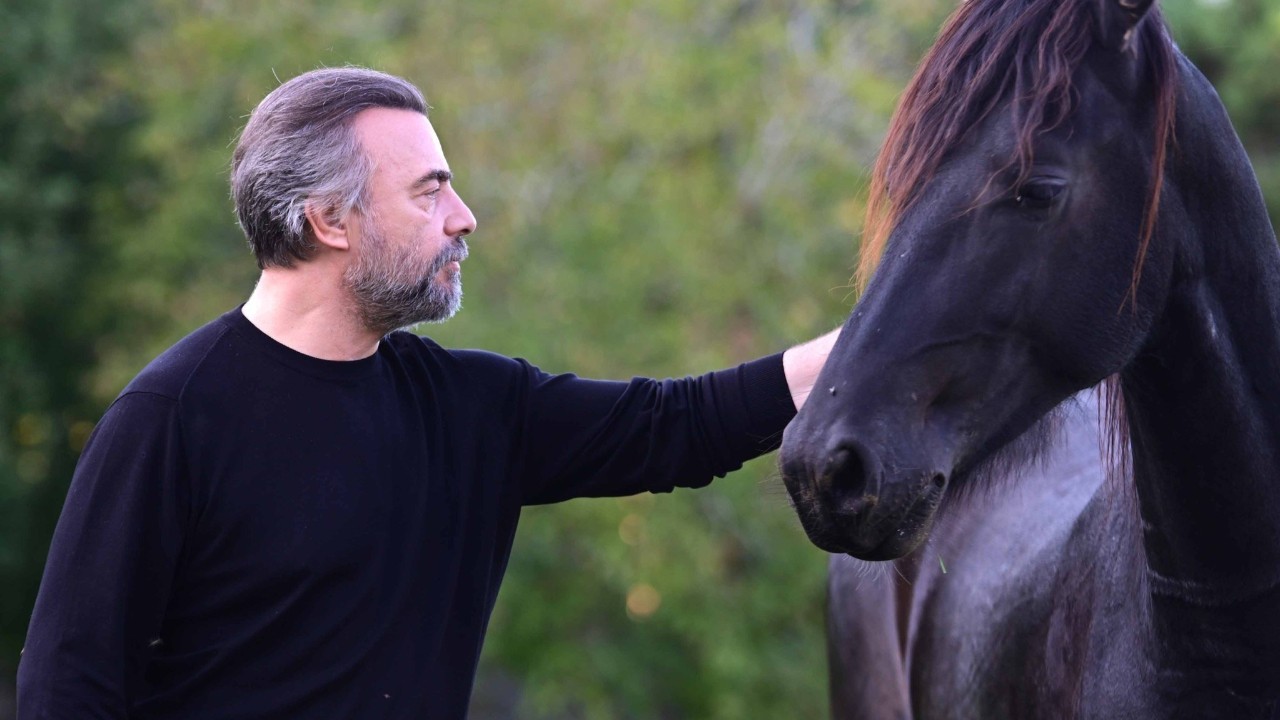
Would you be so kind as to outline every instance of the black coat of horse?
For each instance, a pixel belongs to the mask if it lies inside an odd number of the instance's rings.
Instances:
[[[894,571],[858,575],[854,559],[834,558],[831,579],[832,692],[837,718],[1280,718],[1280,252],[1249,162],[1211,85],[1174,46],[1152,0],[967,0],[950,20],[903,97],[876,170],[862,264],[868,284],[801,413],[785,433],[781,462],[786,485],[810,540],[825,550],[873,561],[894,560]],[[1029,462],[1050,411],[1079,391],[1107,380],[1107,430],[1119,449],[1105,470],[1089,437],[1094,426],[1088,409],[1057,414],[1066,439]]]

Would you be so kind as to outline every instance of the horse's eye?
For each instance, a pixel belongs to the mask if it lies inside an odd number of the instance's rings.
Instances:
[[[1016,193],[1014,201],[1019,207],[1035,210],[1043,210],[1049,208],[1066,187],[1065,182],[1057,181],[1038,180],[1025,183]]]

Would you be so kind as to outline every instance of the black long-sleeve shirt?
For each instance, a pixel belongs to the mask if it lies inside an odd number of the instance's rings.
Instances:
[[[366,359],[342,363],[311,358],[273,341],[235,310],[194,332],[151,363],[108,409],[82,454],[56,530],[18,673],[19,718],[237,718],[464,718],[481,643],[507,562],[521,505],[700,486],[775,446],[793,410],[778,355],[698,378],[610,382],[547,374],[525,362],[484,352],[448,350],[409,333],[393,333]]]

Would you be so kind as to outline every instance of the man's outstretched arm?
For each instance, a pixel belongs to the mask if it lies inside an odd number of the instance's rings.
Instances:
[[[556,502],[573,497],[623,495],[644,491],[665,492],[677,487],[699,487],[740,467],[745,461],[776,448],[784,427],[808,396],[837,333],[832,333],[786,351],[697,377],[662,380],[635,378],[630,383],[586,380],[570,375],[549,375],[525,363],[516,380],[486,385],[519,388],[521,414],[510,415],[523,438],[519,476],[525,486],[522,493],[525,504]]]

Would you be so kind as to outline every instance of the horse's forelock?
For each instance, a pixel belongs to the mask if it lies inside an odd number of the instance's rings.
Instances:
[[[970,130],[1012,97],[1017,144],[1014,162],[1020,170],[1017,182],[1024,181],[1034,159],[1033,150],[1036,137],[1063,124],[1075,105],[1073,74],[1095,41],[1091,5],[1084,0],[968,0],[953,13],[911,80],[895,112],[872,175],[856,282],[864,290],[877,265],[898,218],[918,200],[920,190],[936,171],[943,158],[959,144]],[[1154,7],[1135,32],[1135,46],[1140,48],[1157,89],[1157,121],[1153,175],[1133,279],[1135,289],[1150,237],[1154,233],[1167,148],[1172,140],[1176,93],[1174,50],[1160,13]]]
[[[918,67],[895,112],[873,172],[856,283],[864,289],[879,261],[896,220],[915,203],[924,184],[934,175],[943,157],[957,146],[971,130],[1011,96],[1017,98],[1013,110],[1018,129],[1016,162],[1024,169],[1029,166],[1031,145],[1039,128],[1061,121],[1071,103],[1070,75],[1076,65],[1059,56],[1065,44],[1053,41],[1073,25],[1063,20],[1074,10],[1085,15],[1084,3],[1049,0],[971,0],[961,5],[953,14]],[[1088,19],[1083,16],[1076,24],[1076,35],[1085,36],[1089,32]],[[1058,113],[1050,113],[1050,99],[1057,100]]]

